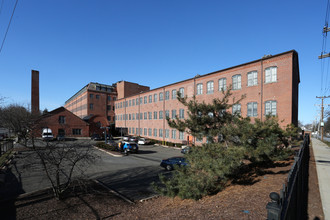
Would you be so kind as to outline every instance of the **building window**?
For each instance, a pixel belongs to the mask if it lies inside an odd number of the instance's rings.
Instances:
[[[222,78],[220,79],[219,80],[219,91],[226,91],[226,78]]]
[[[111,116],[107,116],[107,120],[110,121],[111,121]]]
[[[132,106],[135,106],[135,99],[133,99],[132,102]]]
[[[169,138],[169,129],[165,129],[165,138]]]
[[[138,135],[139,131],[138,127],[137,129],[136,127],[136,135]]]
[[[93,110],[93,103],[90,103],[89,108],[91,110]]]
[[[159,129],[159,137],[163,137],[163,129]]]
[[[257,102],[251,102],[247,104],[247,116],[250,117],[256,117],[257,115]]]
[[[152,103],[152,95],[149,95],[149,103]]]
[[[157,119],[157,111],[154,111],[154,119]]]
[[[72,128],[72,134],[75,135],[81,135],[81,129],[74,128],[73,130]]]
[[[129,132],[131,135],[131,127],[129,127]]]
[[[168,118],[169,118],[170,114],[169,116],[169,110],[166,110],[165,113],[165,117]]]
[[[253,86],[257,85],[257,71],[252,71],[248,73],[247,74],[247,80],[248,78],[247,86]]]
[[[129,100],[129,106],[131,106],[131,101],[133,100]]]
[[[147,128],[144,128],[144,135],[147,135]]]
[[[147,118],[147,112],[144,112],[144,120],[148,119]]]
[[[214,90],[214,82],[213,81],[209,81],[208,83],[207,81],[207,94],[213,94]]]
[[[154,137],[157,137],[157,130],[158,129],[154,128]]]
[[[172,91],[172,99],[176,99],[176,94],[177,94],[175,89],[173,90]]]
[[[163,101],[163,92],[160,92],[159,95],[159,101]]]
[[[159,111],[159,119],[163,119],[163,111]]]
[[[175,119],[176,115],[176,110],[172,110],[172,119]]]
[[[148,112],[148,119],[151,120],[152,118],[152,112]]]
[[[157,96],[159,95],[155,94],[154,95],[154,102],[157,102]]]
[[[203,137],[202,136],[200,137],[196,137],[196,142],[202,142],[203,141]]]
[[[184,140],[184,132],[180,131],[179,132],[179,138],[180,140]]]
[[[99,99],[101,97],[98,95],[96,95],[96,99]]]
[[[152,136],[152,129],[150,127],[148,130],[148,136]]]
[[[113,100],[116,101],[116,97],[113,97]]]
[[[132,113],[132,120],[135,120],[135,115],[136,114]]]
[[[107,96],[108,101],[111,101],[111,96]]]
[[[107,105],[107,111],[111,111],[111,105]]]
[[[172,129],[172,134],[171,138],[174,139],[176,139],[176,130]]]
[[[232,78],[232,84],[233,90],[236,90],[241,89],[241,75],[234,75]]]
[[[144,96],[144,104],[147,104],[147,96]]]
[[[65,116],[59,116],[59,119],[58,120],[59,124],[65,124]]]
[[[180,109],[179,112],[179,117],[180,119],[184,119],[184,109]]]
[[[135,128],[132,128],[132,134],[136,133],[135,132]]]
[[[129,114],[129,120],[131,120],[131,114]]]
[[[143,118],[143,113],[140,113],[139,121],[140,120],[144,119]]]
[[[142,128],[140,128],[140,134],[138,135],[142,135]]]
[[[265,83],[276,82],[277,80],[277,67],[268,67],[270,68],[266,68],[265,71]]]
[[[166,91],[165,94],[165,100],[169,100],[169,91]]]
[[[89,95],[91,100],[92,98],[93,100],[93,96],[95,95],[91,94]]]
[[[136,98],[136,105],[139,105],[139,98]]]
[[[241,104],[234,104],[232,107],[232,113],[235,114],[239,114],[240,116],[241,112]]]
[[[122,102],[120,102],[119,105],[120,107],[118,108],[122,108]]]
[[[184,88],[183,87],[179,89],[179,93],[181,98],[184,98]]]
[[[204,84],[200,83],[198,84],[197,85],[197,95],[199,95],[203,94],[203,85]]]
[[[275,101],[266,101],[265,104],[265,115],[269,115],[276,116],[277,112],[277,102]]]
[[[144,103],[143,102],[143,98],[141,96],[140,98],[140,104]]]

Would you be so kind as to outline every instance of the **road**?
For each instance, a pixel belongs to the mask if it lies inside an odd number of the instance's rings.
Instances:
[[[129,154],[128,156],[118,157],[114,157],[91,146],[92,145],[88,142],[91,152],[97,156],[95,163],[84,166],[85,170],[84,173],[87,178],[98,180],[107,186],[125,196],[131,200],[135,201],[149,197],[155,194],[150,185],[153,181],[158,181],[158,175],[161,173],[168,173],[158,165],[162,159],[174,156],[181,156],[180,150],[171,148],[166,148],[154,145],[140,145],[140,149],[138,154]],[[15,158],[13,163],[10,168],[12,173],[21,187],[21,193],[27,193],[43,189],[51,186],[40,163],[37,162],[38,160],[36,153],[32,151],[23,151]],[[86,142],[85,140],[78,140],[74,144]]]

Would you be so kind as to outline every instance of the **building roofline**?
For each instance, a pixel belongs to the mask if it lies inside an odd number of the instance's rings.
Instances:
[[[232,69],[258,62],[276,57],[291,53],[296,54],[298,54],[296,50],[290,50],[285,52],[273,55],[266,55],[260,59],[255,60],[245,63],[234,66],[227,68],[215,71],[202,75],[200,75],[190,78],[177,82],[173,83],[163,86],[154,89],[148,90],[150,91],[145,91],[129,96],[120,99],[115,100],[117,101],[125,99],[141,94],[149,92],[160,89],[166,87],[185,82],[191,80],[195,78],[199,78],[207,76]],[[300,78],[299,76],[299,72],[298,74],[298,78]]]

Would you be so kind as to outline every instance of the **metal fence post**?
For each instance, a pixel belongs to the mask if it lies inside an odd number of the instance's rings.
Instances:
[[[267,213],[267,219],[270,220],[280,220],[281,214],[280,196],[278,193],[274,192],[273,192],[269,195],[272,201],[270,202],[266,205]]]

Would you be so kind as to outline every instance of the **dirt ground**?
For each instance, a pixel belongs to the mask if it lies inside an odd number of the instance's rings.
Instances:
[[[291,160],[278,163],[274,167],[261,169],[247,174],[241,180],[231,184],[222,191],[215,195],[206,197],[198,201],[190,200],[182,200],[178,198],[173,199],[164,197],[154,198],[146,201],[133,204],[128,203],[109,192],[100,186],[96,186],[92,192],[86,193],[79,193],[78,196],[68,198],[63,201],[58,201],[54,199],[48,194],[38,194],[19,199],[13,204],[8,203],[9,214],[8,218],[13,217],[17,219],[266,219],[267,215],[266,206],[269,201],[269,192],[279,192],[287,177],[293,161]],[[309,189],[309,204],[308,211],[309,219],[323,219],[323,216],[318,188],[317,177],[312,155],[311,154]]]

